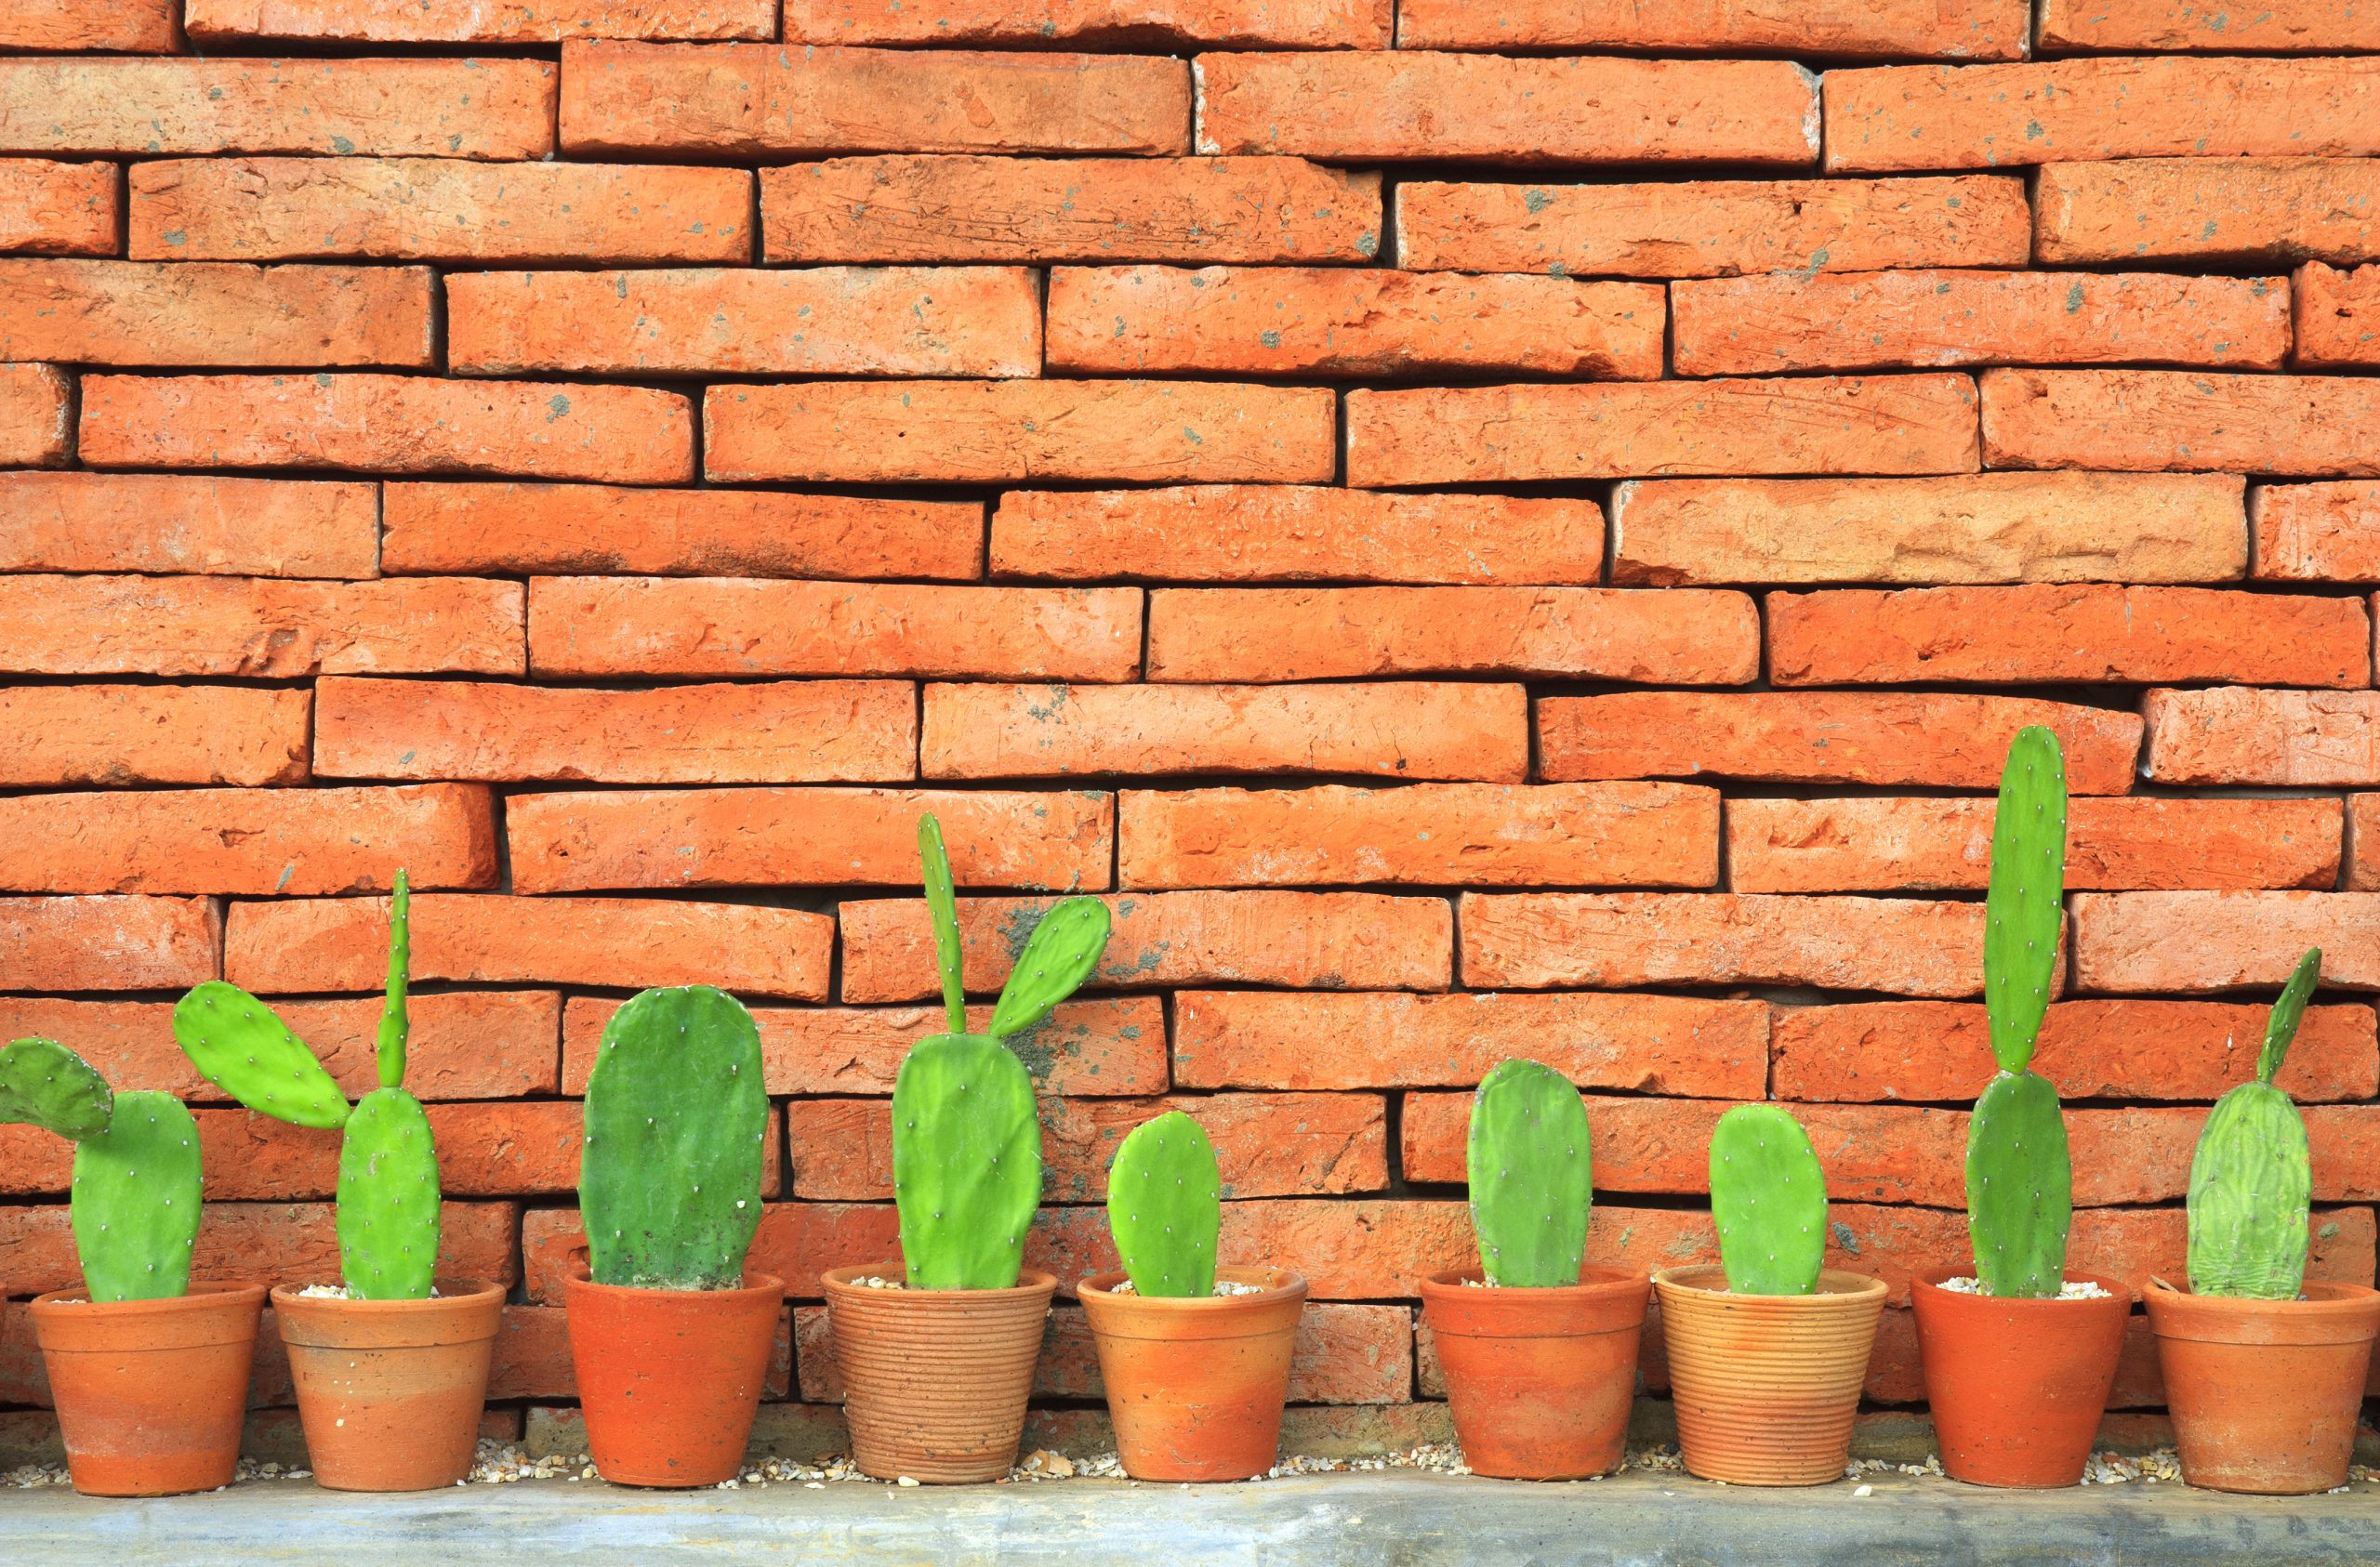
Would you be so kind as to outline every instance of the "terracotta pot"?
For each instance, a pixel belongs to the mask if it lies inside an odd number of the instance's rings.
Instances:
[[[318,1485],[350,1491],[416,1491],[452,1485],[467,1476],[474,1455],[493,1347],[501,1321],[504,1287],[477,1281],[440,1281],[438,1297],[421,1300],[363,1300],[303,1297],[295,1286],[276,1287],[271,1295],[290,1365],[310,1460]]]
[[[1882,1280],[1836,1270],[1822,1271],[1813,1294],[1792,1297],[1728,1294],[1722,1268],[1707,1265],[1661,1270],[1652,1275],[1659,1292],[1684,1465],[1695,1476],[1741,1484],[1807,1486],[1843,1478],[1855,1416],[1886,1288]]]
[[[1242,1481],[1270,1470],[1276,1460],[1294,1347],[1308,1289],[1303,1277],[1279,1269],[1217,1268],[1218,1279],[1263,1286],[1258,1294],[1196,1298],[1150,1298],[1113,1291],[1128,1275],[1112,1271],[1084,1279],[1078,1289],[1094,1340],[1122,1466],[1135,1479],[1173,1481]]]
[[[2069,1282],[2096,1284],[2109,1293],[2104,1299],[2003,1299],[1943,1289],[1940,1282],[1973,1271],[1954,1268],[1928,1271],[1912,1282],[1916,1332],[1942,1468],[1951,1478],[1976,1484],[2003,1487],[2063,1487],[2078,1483],[2087,1464],[2116,1371],[2131,1306],[2131,1288],[2121,1280],[2069,1273]]]
[[[255,1344],[266,1291],[262,1284],[198,1284],[179,1298],[94,1304],[81,1287],[39,1296],[30,1304],[33,1330],[46,1364],[73,1488],[86,1495],[114,1496],[164,1495],[216,1489],[234,1479]]]
[[[2193,1486],[2254,1494],[2299,1495],[2324,1492],[2346,1482],[2374,1336],[2380,1329],[2380,1293],[2363,1285],[2307,1281],[2298,1300],[2282,1301],[2196,1296],[2156,1281],[2143,1293],[2158,1350],[2184,1479]]]
[[[846,1397],[845,1409],[856,1466],[874,1478],[951,1483],[1004,1479],[1016,1460],[1029,1392],[1056,1282],[1050,1273],[1026,1269],[1014,1287],[999,1290],[919,1290],[871,1288],[850,1282],[858,1277],[905,1278],[898,1262],[830,1270],[821,1276],[829,1309],[831,1339]]]
[[[594,1466],[612,1483],[661,1487],[712,1486],[740,1472],[781,1316],[785,1287],[775,1276],[749,1273],[740,1289],[676,1290],[603,1285],[590,1281],[582,1268],[565,1280],[567,1324],[575,1380]]]
[[[1536,1480],[1579,1479],[1611,1472],[1622,1462],[1635,1389],[1640,1340],[1651,1288],[1645,1272],[1588,1266],[1577,1286],[1478,1288],[1478,1268],[1435,1274],[1422,1282],[1425,1318],[1443,1368],[1450,1410],[1467,1466],[1477,1475]]]

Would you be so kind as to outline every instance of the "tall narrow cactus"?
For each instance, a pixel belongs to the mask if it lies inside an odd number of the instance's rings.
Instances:
[[[1821,1271],[1826,1240],[1826,1201],[1823,1171],[1805,1131],[1788,1111],[1775,1104],[1752,1104],[1727,1111],[1714,1127],[1709,1156],[1711,1195],[1724,1270],[1731,1292],[1747,1295],[1792,1296],[1810,1294]]]
[[[1487,1284],[1527,1288],[1569,1286],[1579,1284],[1592,1205],[1590,1130],[1581,1096],[1567,1078],[1532,1060],[1503,1060],[1484,1078],[1476,1090],[1470,1116],[1467,1154],[1470,1210]]]
[[[2230,1088],[2211,1111],[2195,1150],[2188,1195],[2188,1265],[2190,1288],[2200,1295],[2288,1300],[2300,1294],[2308,1244],[2310,1155],[2302,1118],[2286,1092],[2273,1085],[2320,976],[2320,949],[2306,952],[2270,1014],[2254,1081]]]
[[[1145,1297],[1207,1297],[1213,1293],[1221,1217],[1219,1171],[1213,1145],[1200,1124],[1179,1111],[1166,1113],[1134,1128],[1120,1144],[1110,1169],[1107,1206],[1111,1231],[1135,1293]]]

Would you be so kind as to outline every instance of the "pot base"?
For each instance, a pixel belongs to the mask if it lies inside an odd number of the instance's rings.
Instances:
[[[740,1472],[784,1305],[783,1281],[770,1275],[749,1274],[741,1288],[700,1291],[598,1285],[580,1270],[565,1278],[566,1318],[575,1376],[593,1462],[601,1477],[610,1483],[663,1488],[714,1485]]]
[[[2362,1285],[2307,1281],[2300,1300],[2281,1301],[2197,1296],[2154,1281],[2144,1294],[2162,1370],[2185,1481],[2200,1488],[2259,1495],[2309,1495],[2346,1484],[2375,1333],[2380,1331],[2380,1293]]]
[[[852,1282],[866,1275],[902,1281],[906,1270],[897,1263],[832,1269],[821,1276],[828,1305],[832,1344],[846,1393],[845,1411],[855,1465],[875,1479],[962,1484],[1004,1479],[1016,1461],[1028,1395],[1057,1280],[1050,1273],[1025,1270],[1016,1287],[998,1290],[877,1289]]]
[[[1751,1485],[1795,1486],[1826,1483],[1844,1477],[1851,1431],[1886,1289],[1883,1280],[1826,1269],[1810,1296],[1778,1297],[1728,1294],[1723,1269],[1709,1265],[1659,1270],[1652,1277],[1660,1300],[1682,1455],[1686,1470],[1701,1478]]]
[[[1467,1468],[1479,1476],[1545,1481],[1584,1479],[1614,1471],[1623,1459],[1651,1282],[1644,1272],[1588,1266],[1577,1286],[1488,1289],[1470,1283],[1483,1277],[1479,1268],[1439,1273],[1422,1282],[1423,1313],[1446,1377],[1448,1403]]]
[[[1295,1343],[1307,1293],[1304,1278],[1278,1269],[1217,1268],[1217,1279],[1262,1286],[1253,1294],[1189,1299],[1112,1294],[1127,1275],[1115,1271],[1083,1279],[1078,1289],[1091,1329],[1123,1468],[1136,1480],[1187,1482],[1241,1481],[1267,1472],[1275,1465]]]
[[[2001,1488],[2056,1488],[2077,1484],[2085,1469],[2114,1377],[2131,1310],[2131,1291],[2121,1280],[2069,1274],[2069,1282],[2096,1284],[2108,1294],[2101,1299],[2005,1299],[1942,1288],[1943,1281],[1966,1271],[1941,1268],[1912,1280],[1912,1306],[1925,1384],[1944,1473],[1964,1482]]]
[[[192,1284],[182,1297],[94,1304],[82,1288],[47,1293],[33,1300],[30,1313],[49,1378],[73,1489],[90,1496],[145,1496],[177,1495],[218,1489],[234,1479],[254,1351],[266,1290],[262,1284]]]
[[[440,1282],[438,1297],[421,1300],[360,1300],[306,1296],[287,1285],[271,1292],[278,1325],[288,1357],[315,1482],[328,1489],[377,1492],[419,1491],[451,1486],[468,1475],[475,1452],[495,1337],[500,1327],[504,1288],[478,1281]]]

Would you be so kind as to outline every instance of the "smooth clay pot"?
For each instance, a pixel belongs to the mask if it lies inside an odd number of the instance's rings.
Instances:
[[[1268,1471],[1276,1462],[1294,1347],[1308,1289],[1303,1277],[1279,1269],[1218,1268],[1218,1279],[1263,1286],[1258,1294],[1192,1298],[1155,1298],[1114,1292],[1128,1275],[1110,1271],[1083,1280],[1078,1289],[1093,1337],[1123,1468],[1134,1479],[1170,1481],[1241,1481]]]
[[[1443,1272],[1422,1281],[1424,1317],[1444,1373],[1450,1411],[1467,1466],[1476,1475],[1535,1480],[1581,1479],[1614,1471],[1623,1460],[1650,1284],[1645,1272],[1588,1266],[1577,1286],[1479,1288],[1479,1269]]]
[[[1933,1270],[1911,1282],[1916,1331],[1942,1468],[1953,1479],[1979,1485],[2018,1488],[2065,1487],[2079,1483],[2091,1453],[2116,1371],[2131,1307],[2131,1291],[2122,1280],[2069,1274],[2069,1282],[2096,1284],[2109,1293],[2105,1299],[2003,1299],[1943,1289],[1940,1283],[1972,1269]]]
[[[2323,1492],[2346,1483],[2374,1336],[2380,1329],[2380,1293],[2362,1285],[2307,1281],[2300,1299],[2288,1301],[2195,1296],[2154,1280],[2144,1296],[2158,1350],[2184,1479],[2193,1486],[2244,1493],[2293,1495]]]
[[[336,1490],[383,1492],[417,1491],[452,1485],[467,1476],[474,1455],[495,1337],[500,1329],[503,1286],[474,1281],[440,1282],[438,1297],[420,1300],[363,1300],[303,1297],[292,1286],[276,1287],[271,1296],[288,1356],[311,1468],[318,1484]]]
[[[576,1384],[594,1466],[612,1483],[660,1487],[712,1486],[739,1473],[756,1415],[782,1312],[784,1284],[776,1277],[750,1273],[740,1289],[679,1290],[614,1286],[592,1283],[582,1269],[565,1279],[567,1325]]]
[[[995,1290],[918,1290],[873,1288],[851,1283],[859,1277],[904,1278],[898,1262],[830,1270],[821,1276],[829,1309],[831,1340],[845,1392],[845,1412],[856,1466],[874,1478],[952,1483],[1003,1480],[1015,1463],[1032,1380],[1056,1283],[1050,1273],[1025,1270],[1012,1288]]]
[[[1742,1485],[1809,1485],[1843,1478],[1856,1413],[1886,1289],[1882,1280],[1836,1270],[1822,1270],[1813,1293],[1793,1297],[1727,1293],[1723,1269],[1708,1265],[1655,1271],[1684,1465],[1694,1475]]]
[[[46,1368],[73,1488],[86,1495],[113,1496],[165,1495],[216,1489],[234,1479],[255,1345],[266,1290],[262,1284],[199,1284],[178,1298],[94,1304],[81,1287],[39,1296],[30,1305],[33,1329]]]

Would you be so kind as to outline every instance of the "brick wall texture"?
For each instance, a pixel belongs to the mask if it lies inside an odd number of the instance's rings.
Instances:
[[[1962,1260],[1964,1108],[1989,1073],[1977,994],[1991,786],[2018,726],[2056,731],[2074,784],[2068,960],[2040,1059],[2072,1105],[2078,1268],[2177,1274],[2188,1160],[2207,1103],[2250,1073],[2265,1005],[2306,944],[2326,949],[2328,982],[2286,1072],[2313,1137],[2316,1275],[2373,1282],[2380,1173],[2380,708],[2373,654],[2380,489],[2380,13],[2348,1],[2037,0],[0,0],[0,1036],[56,1034],[129,1085],[192,1098],[213,1199],[200,1271],[312,1281],[332,1270],[336,1139],[245,1114],[189,1072],[165,1026],[179,990],[218,975],[278,999],[351,1090],[365,1084],[390,873],[415,881],[416,1079],[441,1141],[449,1267],[513,1283],[494,1426],[568,1420],[558,1283],[575,1231],[579,1093],[605,1017],[637,986],[717,981],[761,1020],[777,1152],[755,1257],[796,1295],[763,1436],[790,1451],[840,1441],[815,1275],[892,1253],[888,1097],[901,1050],[939,1018],[912,825],[932,809],[951,839],[971,992],[986,1003],[1051,895],[1105,896],[1116,932],[1093,985],[1022,1044],[1045,1095],[1050,1201],[1027,1256],[1069,1278],[1107,1262],[1103,1171],[1121,1133],[1164,1106],[1198,1113],[1223,1156],[1229,1256],[1301,1269],[1314,1287],[1290,1437],[1319,1451],[1445,1432],[1415,1280],[1471,1255],[1461,1181],[1466,1089],[1508,1053],[1552,1062],[1590,1095],[1599,1188],[1591,1254],[1643,1267],[1710,1258],[1704,1139],[1730,1102],[1790,1101],[1828,1165],[1834,1262],[1885,1276]],[[63,1145],[0,1127],[0,1297],[72,1281]],[[1038,1441],[1096,1440],[1098,1377],[1079,1316],[1059,1311]],[[0,1320],[0,1431],[37,1447],[46,1395],[20,1304]],[[1909,1315],[1891,1311],[1868,1389],[1880,1419],[1923,1402]],[[2141,1337],[2115,1402],[2150,1432],[2162,1394]],[[263,1365],[259,1432],[286,1431],[284,1373]]]

